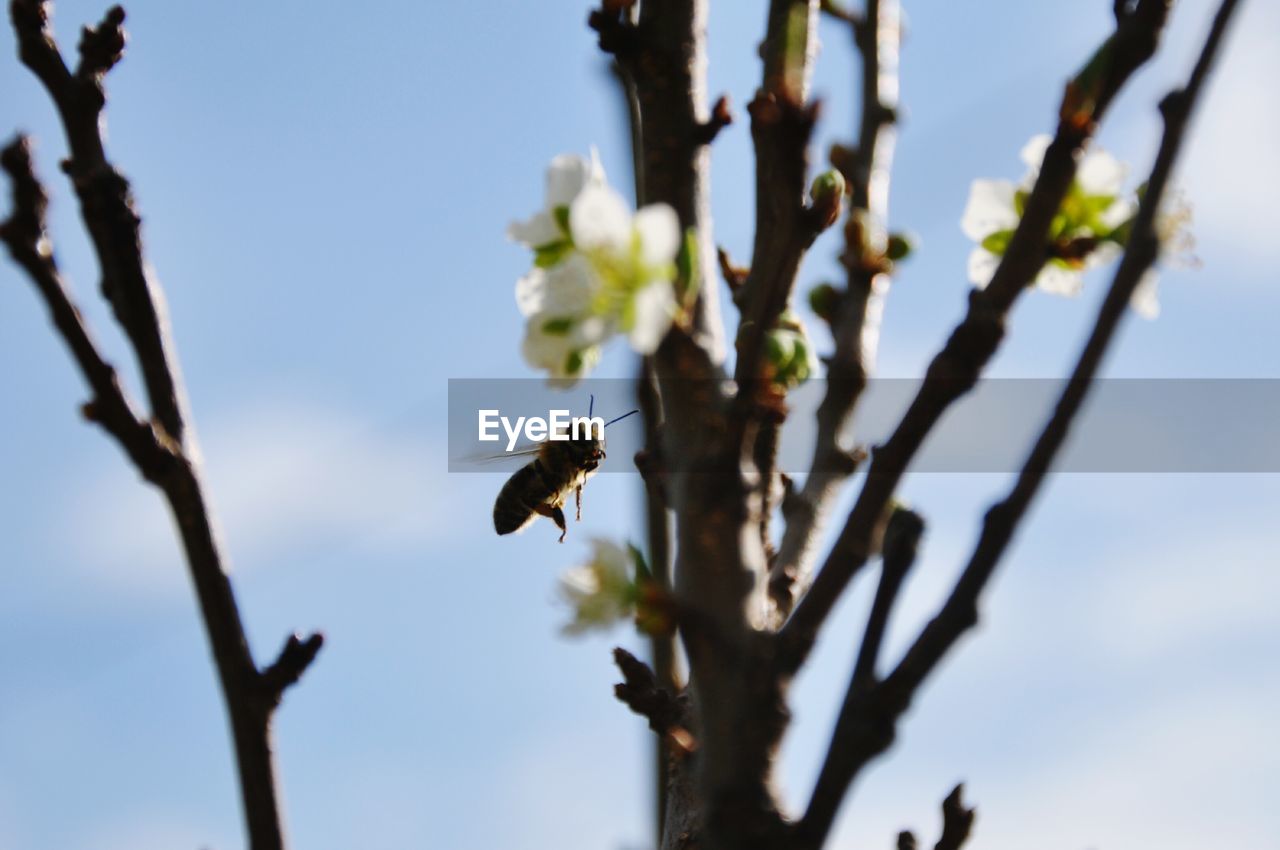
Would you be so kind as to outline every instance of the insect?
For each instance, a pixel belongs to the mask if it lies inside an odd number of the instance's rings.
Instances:
[[[577,521],[581,521],[581,497],[583,485],[606,457],[604,435],[589,427],[578,439],[546,440],[517,454],[534,455],[534,459],[517,471],[507,480],[495,501],[493,515],[495,530],[500,535],[509,534],[523,529],[539,515],[550,518],[561,531],[559,542],[563,542],[567,531],[563,507],[570,493],[575,493]],[[634,410],[603,424],[606,427],[639,411]],[[595,406],[592,396],[588,417]]]

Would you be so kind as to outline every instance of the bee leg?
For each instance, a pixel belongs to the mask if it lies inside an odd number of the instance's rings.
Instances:
[[[581,486],[577,487],[575,492],[576,508],[576,521],[581,522],[581,510],[582,488]]]
[[[561,531],[559,542],[563,543],[567,531],[567,527],[563,511],[558,507],[544,504],[536,507],[536,512],[551,519]]]

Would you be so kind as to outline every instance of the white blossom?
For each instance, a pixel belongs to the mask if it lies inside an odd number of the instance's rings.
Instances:
[[[573,620],[563,628],[567,634],[579,634],[594,628],[605,628],[633,616],[637,598],[637,587],[631,576],[632,557],[627,550],[606,539],[594,538],[592,544],[593,550],[591,560],[586,564],[566,571],[561,577],[561,595],[573,610]]]
[[[512,222],[508,227],[507,234],[510,239],[535,249],[554,243],[566,237],[558,218],[558,211],[569,207],[583,190],[592,186],[603,186],[607,180],[596,150],[592,147],[590,159],[574,155],[561,155],[554,158],[547,170],[544,208],[525,221]]]
[[[1200,263],[1193,253],[1195,241],[1190,229],[1192,218],[1192,209],[1183,192],[1178,189],[1168,188],[1154,222],[1159,247],[1156,263],[1177,268],[1195,268]],[[1157,293],[1159,275],[1154,267],[1145,272],[1131,296],[1130,306],[1143,318],[1154,319],[1159,316],[1160,308]]]
[[[1112,262],[1120,254],[1120,245],[1112,238],[1115,231],[1131,218],[1137,205],[1121,195],[1126,172],[1125,166],[1108,153],[1096,147],[1084,154],[1050,235],[1051,242],[1062,250],[1063,255],[1049,258],[1037,275],[1034,286],[1050,293],[1073,296],[1081,292],[1083,274],[1090,269]],[[1019,184],[1004,180],[974,180],[960,225],[966,236],[977,243],[970,255],[967,268],[970,281],[981,288],[989,283],[1021,217],[1021,208],[1034,185],[1051,138],[1045,134],[1031,138],[1020,154],[1029,169]]]
[[[600,346],[615,334],[625,334],[633,350],[646,354],[653,352],[669,330],[679,310],[673,286],[681,237],[677,214],[666,204],[653,204],[633,213],[625,199],[607,184],[594,151],[590,161],[574,156],[557,156],[548,171],[546,208],[527,221],[515,223],[508,230],[509,237],[535,250],[534,267],[516,282],[517,309],[527,318],[524,357],[533,366],[547,371],[551,380],[567,384],[585,375],[599,360]]]

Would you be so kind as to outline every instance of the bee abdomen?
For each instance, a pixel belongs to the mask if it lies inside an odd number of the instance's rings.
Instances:
[[[495,530],[500,535],[509,534],[519,530],[535,517],[536,508],[553,495],[546,485],[539,463],[535,460],[515,472],[504,485],[495,502],[493,514]]]

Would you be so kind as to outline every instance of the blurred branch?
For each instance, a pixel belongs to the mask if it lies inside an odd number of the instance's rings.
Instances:
[[[661,439],[662,403],[658,392],[652,359],[647,356],[640,358],[636,384],[637,405],[643,418],[644,446],[635,461],[642,477],[648,565],[654,581],[669,592],[671,587],[670,516],[667,509],[661,472]],[[626,110],[627,127],[631,146],[636,207],[644,206],[643,147],[640,106],[634,80],[628,70],[615,59],[609,66],[618,83]],[[674,634],[659,632],[650,635],[651,651],[658,682],[671,694],[680,690]],[[654,745],[654,771],[656,822],[655,835],[660,842],[664,828],[668,796],[670,749],[667,736],[659,735]],[[633,23],[635,9],[626,9],[628,22]]]
[[[687,723],[687,706],[677,694],[662,684],[652,669],[630,653],[620,647],[613,650],[614,661],[623,675],[624,682],[615,685],[615,696],[637,714],[646,718],[652,730],[662,736]]]
[[[893,743],[898,718],[908,709],[918,689],[960,637],[978,622],[978,599],[1048,473],[1079,412],[1140,280],[1150,271],[1159,251],[1155,224],[1172,169],[1183,146],[1188,119],[1212,67],[1237,0],[1223,0],[1186,87],[1169,94],[1160,105],[1166,127],[1124,255],[1070,379],[1023,466],[1010,493],[987,512],[976,547],[942,608],[922,631],[891,673],[881,682],[854,695],[843,706],[818,786],[824,789],[821,803],[817,791],[801,826],[802,833],[817,840],[829,829],[837,807],[830,802],[830,789],[846,790],[864,766]]]
[[[676,523],[673,591],[681,610],[680,633],[690,665],[689,688],[698,743],[698,770],[672,772],[663,846],[683,846],[691,840],[678,823],[699,830],[698,843],[733,843],[733,836],[761,821],[779,829],[782,823],[767,787],[768,759],[763,742],[742,739],[742,728],[767,729],[769,724],[756,723],[757,705],[744,698],[744,679],[751,667],[749,613],[755,582],[766,567],[752,512],[742,509],[754,496],[728,435],[733,425],[723,381],[723,331],[720,322],[708,199],[710,130],[727,116],[727,103],[715,114],[708,109],[705,89],[707,0],[645,0],[633,22],[631,2],[603,2],[588,18],[604,50],[612,54],[634,82],[643,152],[643,198],[646,203],[667,203],[676,211],[683,230],[696,235],[699,293],[691,323],[668,334],[652,359],[663,413],[662,439],[654,460]],[[754,817],[729,816],[731,809]]]
[[[1005,319],[1014,302],[1043,266],[1048,229],[1074,179],[1078,153],[1093,134],[1110,101],[1135,70],[1154,54],[1169,11],[1171,0],[1138,0],[1136,6],[1121,17],[1116,29],[1085,68],[1090,71],[1088,98],[1082,98],[1075,80],[1067,86],[1060,112],[1059,124],[1010,245],[986,290],[971,290],[967,314],[929,366],[919,391],[889,439],[874,452],[867,478],[841,532],[808,590],[781,631],[784,669],[797,670],[807,657],[823,623],[848,583],[877,549],[895,488],[920,446],[948,408],[972,388],[1003,337]]]
[[[860,59],[861,105],[856,149],[837,147],[832,152],[833,164],[844,174],[852,202],[844,227],[845,247],[842,257],[847,279],[832,326],[836,349],[828,363],[826,392],[816,414],[817,427],[813,457],[803,486],[797,493],[776,557],[771,564],[769,591],[779,620],[790,614],[795,582],[808,570],[829,503],[858,465],[858,457],[841,445],[841,435],[852,416],[874,363],[883,303],[889,284],[886,261],[889,186],[898,104],[898,60],[901,37],[900,10],[897,0],[868,0],[862,19],[844,12],[835,16],[847,22]],[[829,4],[824,4],[824,11],[834,14]]]
[[[941,836],[933,850],[959,850],[969,837],[976,814],[974,809],[965,807],[962,802],[963,784],[956,786],[942,804],[943,828]],[[899,850],[917,850],[918,844],[914,835],[908,831],[904,831],[899,834],[896,845]]]
[[[766,336],[788,304],[804,254],[817,236],[829,223],[825,215],[806,203],[809,141],[818,115],[818,104],[808,101],[808,80],[816,48],[817,0],[772,0],[769,7],[767,34],[760,48],[764,64],[763,83],[748,108],[756,156],[756,211],[754,244],[749,272],[734,297],[742,313],[736,344],[738,354],[734,377],[739,389],[735,418],[741,434],[762,390],[761,365]]]
[[[943,829],[935,850],[959,850],[969,838],[976,815],[976,809],[966,808],[963,802],[963,784],[958,784],[942,803]]]
[[[182,383],[170,340],[162,293],[148,272],[128,181],[107,161],[102,138],[103,76],[120,58],[125,42],[124,11],[114,6],[97,27],[84,29],[79,46],[80,60],[74,72],[69,71],[49,28],[48,5],[37,0],[11,0],[10,11],[22,60],[43,83],[61,118],[71,155],[63,166],[79,196],[81,213],[101,267],[102,290],[134,351],[151,404],[151,420],[143,421],[125,395],[111,366],[102,358],[58,274],[45,231],[45,193],[35,178],[26,141],[20,138],[4,150],[3,165],[13,181],[14,211],[1,230],[11,253],[34,282],[95,397],[85,407],[86,415],[115,437],[144,478],[161,489],[176,522],[216,666],[231,726],[249,846],[254,850],[283,850],[285,839],[276,786],[270,721],[285,689],[297,681],[322,646],[322,637],[290,638],[273,665],[260,671],[253,660],[204,492],[193,435],[187,427]]]

